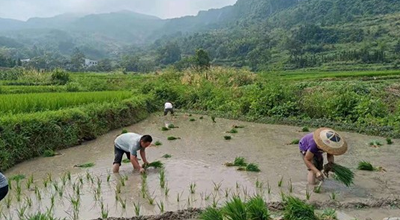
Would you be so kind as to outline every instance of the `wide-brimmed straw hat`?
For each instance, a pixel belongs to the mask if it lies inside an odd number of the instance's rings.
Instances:
[[[332,129],[323,127],[316,130],[313,134],[313,138],[316,143],[320,149],[321,149],[329,154],[336,155],[340,155],[344,154],[347,150],[347,144],[343,137],[338,133]]]

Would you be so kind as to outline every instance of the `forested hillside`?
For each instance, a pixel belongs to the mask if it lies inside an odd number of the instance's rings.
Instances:
[[[103,60],[113,68],[121,68],[131,71],[150,71],[156,68],[171,65],[180,67],[190,66],[191,58],[197,49],[202,48],[207,51],[213,64],[239,67],[247,66],[254,70],[280,70],[306,68],[312,68],[332,70],[337,69],[389,69],[398,68],[400,61],[399,57],[400,51],[399,33],[400,19],[400,2],[392,0],[239,0],[235,5],[201,12],[198,15],[166,20],[127,11],[89,16],[67,15],[44,19],[30,19],[26,23],[10,20],[0,20],[0,33],[6,37],[0,37],[0,60],[25,58],[46,60],[50,59],[61,59],[51,65],[32,65],[38,68],[53,68],[57,65],[71,66],[72,57],[78,55],[93,59]]]

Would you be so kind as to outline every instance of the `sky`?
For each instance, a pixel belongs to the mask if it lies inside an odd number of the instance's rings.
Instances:
[[[188,15],[195,15],[201,10],[207,10],[213,8],[220,8],[229,5],[233,5],[237,0],[0,0],[0,18],[9,18],[21,20],[26,20],[32,17],[50,17],[61,14],[68,13],[90,14],[97,13],[104,13],[124,10],[128,10],[140,13],[157,16],[161,18],[171,18],[180,17]]]

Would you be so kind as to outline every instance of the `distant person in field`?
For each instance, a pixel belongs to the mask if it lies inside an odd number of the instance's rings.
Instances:
[[[141,173],[145,172],[144,166],[148,164],[145,149],[150,146],[153,141],[151,135],[141,135],[134,133],[125,133],[120,135],[115,139],[114,144],[114,152],[115,156],[113,164],[113,172],[118,174],[121,164],[124,153],[130,161],[133,166],[133,168]],[[137,151],[140,151],[140,155],[143,162],[143,166],[140,166],[137,156]]]
[[[4,199],[3,198],[8,194],[9,187],[8,189],[8,181],[6,177],[0,172],[0,201]]]
[[[167,101],[164,105],[164,116],[165,116],[169,113],[167,112],[171,112],[171,115],[175,114],[174,113],[173,107],[172,103]]]
[[[299,144],[300,152],[306,165],[308,169],[308,184],[312,185],[316,185],[316,178],[320,181],[324,181],[324,174],[320,171],[324,170],[326,176],[330,170],[331,171],[334,160],[334,155],[340,155],[344,154],[347,150],[347,144],[341,135],[340,135],[335,131],[329,128],[320,128],[312,133],[306,135],[300,140]],[[328,163],[326,164],[324,169],[323,163],[324,162],[323,155],[325,151],[327,154],[327,159]]]

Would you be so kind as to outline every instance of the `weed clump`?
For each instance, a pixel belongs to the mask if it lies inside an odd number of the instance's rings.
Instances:
[[[44,157],[54,157],[56,154],[53,150],[49,149],[47,150],[45,150],[43,154]]]
[[[224,139],[227,140],[231,140],[233,138],[230,136],[224,136]]]
[[[317,220],[317,218],[314,213],[314,207],[310,205],[307,204],[301,200],[295,197],[290,196],[286,196],[285,199],[284,219],[287,220]]]
[[[373,171],[374,169],[374,168],[371,163],[370,163],[366,161],[360,161],[357,168],[359,170],[369,171]]]

